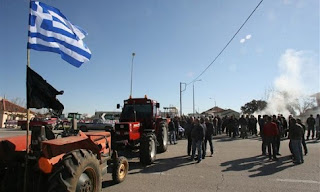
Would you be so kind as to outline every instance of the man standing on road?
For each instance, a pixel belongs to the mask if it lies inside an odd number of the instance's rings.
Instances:
[[[176,138],[175,123],[173,121],[172,117],[171,119],[168,126],[169,130],[170,138],[170,144],[176,144]]]
[[[272,158],[273,156],[273,160],[277,160],[277,159],[276,155],[277,151],[276,147],[277,148],[275,140],[276,138],[279,134],[278,128],[276,123],[272,122],[272,120],[271,116],[268,116],[267,118],[267,122],[264,126],[263,131],[265,137],[266,143],[266,145],[268,149],[269,160],[271,160]],[[271,149],[272,146],[272,151]]]
[[[263,128],[266,121],[266,115],[264,115],[262,119],[261,115],[258,115],[258,122],[260,131],[259,133],[261,137],[262,141],[262,145],[261,147],[262,151],[262,155],[266,155],[266,146],[265,137],[263,132]]]
[[[252,135],[256,135],[257,137],[257,119],[253,116],[255,115],[251,115],[249,119],[248,125],[249,125],[252,132]]]
[[[300,164],[304,162],[303,158],[302,149],[302,144],[303,128],[302,129],[301,125],[297,124],[295,119],[293,118],[291,119],[292,123],[292,126],[289,131],[290,142],[289,147],[291,147],[292,152],[294,156],[294,163],[296,164]]]
[[[226,125],[228,132],[230,138],[232,134],[233,139],[234,137],[235,139],[236,135],[235,131],[236,123],[234,116],[232,115],[227,121],[227,125]]]
[[[307,155],[308,151],[307,146],[305,140],[305,132],[306,128],[305,125],[302,124],[301,119],[297,119],[297,124],[298,124],[303,128],[302,141],[302,145],[304,149],[304,154]]]
[[[278,120],[276,115],[274,115],[272,116],[273,120],[272,120],[277,126],[278,132],[279,134],[275,137],[276,149],[276,155],[281,155],[280,152],[281,135],[281,122]]]
[[[208,119],[210,118],[206,117],[205,121],[206,126],[206,130],[204,144],[204,152],[203,156],[207,155],[206,154],[207,144],[208,141],[209,143],[211,154],[212,157],[214,151],[213,151],[214,149],[212,141],[213,137],[213,123]]]
[[[315,118],[314,120],[312,113],[309,118],[307,120],[308,132],[307,136],[307,140],[309,140],[310,134],[311,131],[312,133],[312,139],[314,139],[314,134]]]
[[[206,148],[205,141],[207,129],[205,122],[205,120],[206,119],[202,118],[200,120],[200,125],[202,126],[204,135],[203,137],[202,146],[202,159],[205,159],[206,155]]]
[[[218,134],[222,134],[222,126],[221,128],[222,124],[222,121],[220,117],[219,116],[219,115],[216,116],[217,122],[217,128]]]
[[[200,123],[198,118],[195,118],[194,123],[195,121],[194,126],[191,133],[192,139],[192,151],[191,160],[194,160],[196,149],[198,154],[197,157],[198,163],[202,162],[201,161],[202,155],[201,156],[202,147],[202,143],[204,139],[204,129],[202,125]]]
[[[194,124],[194,119],[195,118],[191,117],[189,119],[188,117],[187,123],[185,128],[185,132],[187,139],[187,152],[188,156],[190,156],[192,144],[192,139],[191,134]]]
[[[239,124],[241,129],[241,133],[240,136],[242,139],[247,138],[248,138],[247,135],[247,129],[248,123],[245,117],[244,116],[243,114],[239,120]]]

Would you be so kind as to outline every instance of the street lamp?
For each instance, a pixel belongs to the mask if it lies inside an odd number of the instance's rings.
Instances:
[[[193,81],[193,116],[195,113],[195,105],[194,92],[194,83],[198,81],[201,81],[201,79]]]
[[[215,108],[217,106],[216,103],[216,102],[215,98],[210,98],[212,97],[208,98],[211,100],[212,99],[214,100]]]
[[[135,54],[133,51],[132,55],[132,59],[131,70],[131,80],[130,93],[130,98],[132,95],[132,85],[133,71],[133,62]]]

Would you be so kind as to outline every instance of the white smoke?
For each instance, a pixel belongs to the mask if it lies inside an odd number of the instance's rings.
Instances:
[[[315,74],[314,71],[317,71],[317,65],[314,61],[313,56],[310,56],[310,52],[302,51],[298,51],[291,49],[287,49],[280,59],[278,63],[278,67],[281,75],[274,80],[274,90],[270,90],[267,100],[268,106],[262,111],[257,114],[266,114],[270,115],[275,114],[282,114],[287,118],[290,114],[287,105],[292,106],[292,103],[296,102],[301,98],[306,96],[308,84],[315,84],[315,82],[306,82],[313,78],[316,82],[316,78],[317,72]]]

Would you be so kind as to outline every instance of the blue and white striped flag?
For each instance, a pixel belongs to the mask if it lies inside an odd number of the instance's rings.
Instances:
[[[62,59],[63,59],[72,65],[79,67],[85,62],[91,58],[91,52],[82,40],[87,34],[84,30],[72,24],[67,19],[59,10],[53,7],[47,5],[41,2],[31,1],[30,4],[29,27],[29,31],[28,48],[40,51],[47,51],[56,53],[60,53]]]

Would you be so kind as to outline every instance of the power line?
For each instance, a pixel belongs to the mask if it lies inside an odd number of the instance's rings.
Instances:
[[[210,67],[218,58],[224,51],[232,41],[239,32],[250,18],[253,14],[263,1],[264,0],[261,0],[255,8],[247,18],[241,26],[233,36],[224,47],[215,58],[196,78],[189,83],[186,85],[188,85],[194,82],[206,72]]]

